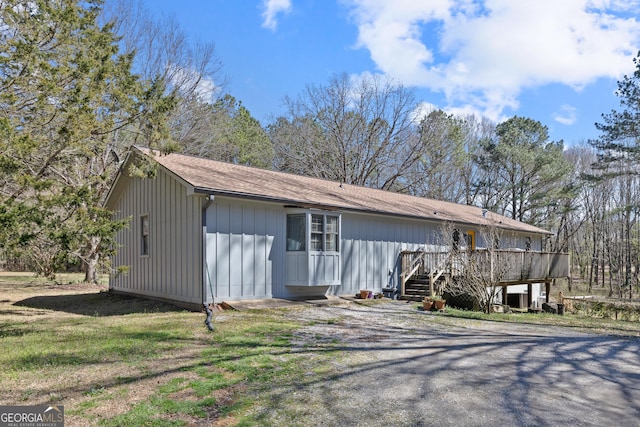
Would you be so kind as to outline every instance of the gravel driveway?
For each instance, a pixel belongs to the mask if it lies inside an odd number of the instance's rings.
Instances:
[[[290,389],[273,391],[273,408],[262,408],[267,418],[277,423],[278,413],[294,404],[300,425],[353,426],[412,426],[435,425],[476,426],[640,425],[640,342],[636,339],[588,334],[565,328],[456,319],[443,324],[438,315],[418,311],[415,304],[394,301],[369,307],[354,303],[307,308],[292,312],[291,316],[318,320],[295,336],[296,348],[309,354],[309,367],[314,363],[314,355],[337,347],[342,353],[333,364],[334,373],[330,381],[319,381],[311,374],[307,380],[302,371],[299,385]]]

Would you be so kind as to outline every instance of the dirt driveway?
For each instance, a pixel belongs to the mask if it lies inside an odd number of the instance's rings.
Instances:
[[[640,340],[589,334],[565,328],[454,319],[452,324],[444,324],[432,314],[417,311],[415,304],[394,301],[370,307],[350,304],[315,307],[291,314],[319,320],[296,335],[296,347],[306,352],[316,346],[316,355],[328,349],[323,343],[331,343],[332,352],[336,346],[344,353],[335,361],[335,373],[330,381],[306,380],[302,366],[300,383],[293,389],[273,390],[272,407],[259,409],[267,419],[277,420],[278,412],[289,405],[301,405],[309,408],[304,417],[299,419],[300,425],[407,426],[438,425],[474,426],[640,425]],[[312,351],[308,366],[314,364]]]

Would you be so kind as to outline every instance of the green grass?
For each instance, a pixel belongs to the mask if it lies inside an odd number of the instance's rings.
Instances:
[[[164,351],[179,348],[185,344],[180,330],[176,328],[160,330],[164,328],[171,328],[170,322],[163,321],[167,316],[156,316],[151,321],[147,315],[129,315],[115,322],[112,318],[102,318],[90,317],[84,318],[58,319],[54,322],[48,321],[32,321],[8,325],[1,323],[0,331],[3,341],[3,347],[0,351],[0,363],[4,372],[32,370],[122,361],[129,362],[153,357]]]
[[[184,378],[177,378],[157,388],[153,396],[147,401],[135,405],[130,411],[116,417],[100,421],[99,425],[110,426],[133,425],[171,426],[186,425],[181,421],[177,421],[173,418],[185,415],[197,418],[206,418],[211,412],[223,417],[233,411],[238,417],[251,425],[260,421],[246,413],[261,400],[260,392],[270,388],[295,382],[299,373],[299,367],[303,357],[289,354],[291,332],[300,327],[300,323],[283,321],[281,315],[260,311],[250,312],[225,314],[233,319],[217,325],[216,332],[211,335],[211,347],[202,351],[200,361],[189,370],[198,375],[197,379],[188,381]],[[220,403],[212,395],[219,390],[236,390],[243,390],[242,395],[237,395],[232,402]],[[187,390],[195,399],[190,401],[175,399],[170,395]],[[270,404],[266,400],[260,404]]]
[[[622,336],[640,336],[640,323],[636,322],[589,317],[569,314],[559,315],[544,313],[537,314],[516,312],[512,313],[496,313],[486,314],[486,313],[462,310],[447,307],[444,313],[438,313],[438,316],[434,316],[435,321],[443,323],[449,323],[457,319],[471,319],[487,321],[518,323],[537,325],[550,325],[562,327],[569,327],[581,329],[587,332],[607,334]]]
[[[57,273],[55,279],[53,281],[43,276],[39,276],[34,273],[27,272],[23,273],[8,273],[0,272],[0,284],[1,282],[16,284],[47,284],[51,285],[74,284],[82,283],[84,279],[84,273]],[[108,275],[103,275],[98,278],[99,284],[104,285],[108,284]]]
[[[65,407],[66,412],[89,425],[114,426],[174,426],[204,423],[208,420],[229,417],[236,423],[260,423],[259,417],[249,413],[257,405],[271,405],[263,392],[272,387],[294,385],[299,379],[300,368],[310,354],[291,353],[291,341],[294,332],[307,322],[285,320],[282,310],[256,310],[244,312],[224,312],[223,321],[215,321],[216,330],[211,334],[203,325],[204,315],[141,299],[117,297],[86,287],[60,290],[51,283],[27,281],[21,275],[15,280],[5,276],[0,283],[0,291],[8,297],[0,303],[0,311],[8,315],[0,317],[0,367],[0,390],[22,389],[20,393],[0,395],[6,404],[26,404],[54,400],[64,404],[73,398],[74,403]],[[24,380],[38,384],[32,388],[21,387]],[[141,400],[136,399],[141,388],[147,395]],[[108,407],[118,407],[117,413],[109,413]]]

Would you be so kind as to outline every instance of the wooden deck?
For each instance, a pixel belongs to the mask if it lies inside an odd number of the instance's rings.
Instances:
[[[438,294],[451,278],[466,275],[469,264],[476,266],[475,274],[479,273],[493,278],[497,286],[507,286],[520,284],[544,283],[548,285],[553,279],[569,277],[569,253],[564,253],[529,251],[514,249],[506,249],[494,250],[481,249],[473,251],[450,252],[401,251],[401,297],[415,300],[417,296]],[[420,292],[414,290],[421,287],[424,291]],[[428,286],[428,290],[424,290],[424,286]],[[422,285],[416,288],[415,284]]]

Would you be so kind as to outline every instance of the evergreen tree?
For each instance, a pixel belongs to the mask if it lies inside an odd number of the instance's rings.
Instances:
[[[538,225],[543,225],[546,208],[555,203],[563,190],[562,186],[558,185],[565,176],[571,172],[571,166],[563,156],[563,143],[549,141],[547,128],[536,120],[516,116],[496,126],[496,138],[484,141],[483,146],[484,152],[478,159],[482,168],[491,173],[494,178],[491,183],[480,183],[486,192],[493,194],[489,199],[496,200],[500,205],[500,211],[514,219]],[[484,206],[494,210],[496,206]]]
[[[167,133],[164,114],[172,108],[172,98],[163,96],[164,88],[158,82],[142,83],[131,71],[132,54],[118,54],[118,41],[110,24],[99,26],[96,21],[101,5],[100,0],[42,0],[28,1],[6,0],[0,7],[0,107],[3,113],[0,119],[0,249],[9,255],[23,258],[42,275],[53,276],[57,270],[70,263],[83,263],[87,280],[96,281],[96,265],[112,248],[112,236],[126,223],[112,221],[110,213],[100,207],[118,164],[114,148],[123,145],[122,137],[129,132],[128,144],[140,140],[153,145],[165,140]]]
[[[608,169],[613,173],[629,173],[638,174],[637,166],[640,161],[640,51],[634,60],[636,71],[630,76],[626,75],[618,83],[618,89],[616,94],[620,99],[622,110],[613,110],[607,114],[603,114],[603,123],[596,123],[596,127],[601,133],[599,139],[590,142],[599,152],[597,166],[600,170]]]
[[[272,143],[259,121],[253,117],[245,107],[230,94],[227,94],[212,105],[199,102],[190,103],[188,110],[199,116],[198,122],[199,130],[188,132],[188,137],[176,137],[182,144],[184,153],[218,160],[264,168],[272,167],[274,155]],[[196,121],[187,119],[182,126],[189,126]],[[174,122],[174,131],[179,131],[180,127]]]
[[[632,75],[626,75],[618,83],[616,94],[620,98],[621,110],[613,110],[607,114],[603,114],[603,122],[595,124],[601,133],[598,139],[590,142],[597,151],[598,158],[594,165],[594,173],[586,177],[590,181],[600,184],[605,183],[612,187],[615,203],[606,212],[607,217],[616,219],[609,232],[616,237],[605,243],[609,254],[608,260],[610,275],[617,272],[620,276],[617,281],[630,299],[633,294],[633,285],[639,290],[638,270],[640,257],[638,250],[638,221],[640,217],[640,200],[638,196],[640,156],[640,53],[633,59],[636,69]]]

